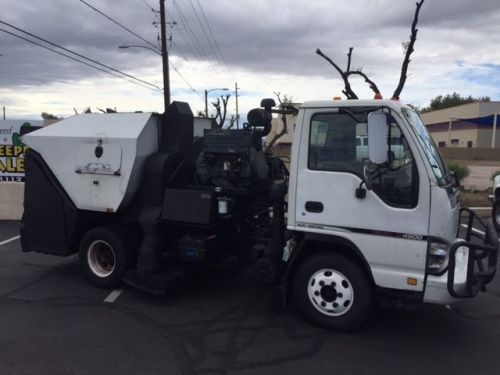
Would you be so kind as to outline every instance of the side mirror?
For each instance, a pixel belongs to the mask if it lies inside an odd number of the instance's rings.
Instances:
[[[363,168],[363,172],[364,182],[367,189],[368,190],[372,190],[373,185],[372,182],[372,176],[371,174],[372,172],[367,164],[365,164]]]
[[[387,118],[386,114],[381,111],[369,113],[367,129],[368,133],[368,157],[371,162],[375,164],[383,164],[388,161],[387,146],[388,131]]]
[[[454,183],[457,188],[460,187],[460,180],[456,174],[456,172],[452,170],[450,171],[450,175],[452,178]]]

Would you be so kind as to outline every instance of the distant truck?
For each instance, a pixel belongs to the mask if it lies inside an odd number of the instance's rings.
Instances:
[[[340,330],[352,330],[364,322],[376,297],[444,304],[474,296],[492,280],[496,271],[498,244],[495,229],[469,209],[459,207],[458,189],[419,115],[409,107],[392,100],[317,101],[303,104],[297,115],[289,173],[282,161],[262,148],[262,138],[270,132],[274,101],[268,98],[248,114],[244,129],[205,130],[203,138],[193,137],[193,115],[187,103],[174,102],[165,114],[96,114],[72,117],[23,136],[23,142],[31,147],[26,156],[26,178],[21,240],[23,250],[67,256],[78,252],[82,270],[94,285],[112,289],[121,282],[152,293],[159,293],[204,265],[234,256],[253,267],[255,279],[263,285],[283,281],[285,302],[290,296],[304,316],[319,325]],[[366,155],[360,155],[360,137],[368,139]],[[474,224],[486,234],[477,239]]]

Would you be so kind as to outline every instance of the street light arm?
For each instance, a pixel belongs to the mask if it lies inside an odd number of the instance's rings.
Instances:
[[[140,48],[147,49],[154,52],[155,53],[161,56],[162,55],[161,52],[153,48],[145,46],[139,45],[121,45],[117,48],[123,49],[132,48]]]
[[[208,93],[207,94],[212,91],[219,90],[226,91],[230,90],[227,88],[215,88],[208,90],[204,90]]]

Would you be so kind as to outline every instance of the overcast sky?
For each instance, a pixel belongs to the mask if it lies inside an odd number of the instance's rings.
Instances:
[[[227,87],[234,91],[235,81],[240,88],[240,112],[243,116],[252,107],[258,106],[261,98],[273,96],[273,91],[287,94],[299,102],[340,96],[343,86],[337,74],[327,62],[314,53],[317,47],[344,68],[349,47],[354,47],[352,67],[363,69],[378,85],[385,97],[390,97],[398,83],[403,55],[402,42],[409,40],[411,22],[415,11],[415,0],[316,0],[307,2],[295,0],[167,0],[170,44],[172,99],[189,102],[193,111],[204,110],[204,90]],[[420,13],[418,37],[401,100],[424,107],[434,96],[455,91],[463,95],[490,96],[492,100],[500,100],[500,3],[496,0],[426,0]],[[60,116],[68,116],[89,106],[93,109],[111,107],[121,111],[163,111],[162,93],[132,84],[66,58],[0,31],[0,106],[6,106],[7,118],[38,119],[43,111]],[[161,57],[146,48],[118,49],[121,44],[149,46],[78,0],[0,0],[1,9],[0,20],[27,31],[162,88]],[[156,46],[158,29],[152,24],[159,18],[150,8],[159,9],[157,0],[84,0]],[[362,80],[354,79],[351,84],[360,98],[369,98],[373,95]],[[0,28],[33,39],[1,23]],[[232,91],[229,112],[235,111],[234,95]],[[209,94],[212,99],[220,92],[213,91]]]

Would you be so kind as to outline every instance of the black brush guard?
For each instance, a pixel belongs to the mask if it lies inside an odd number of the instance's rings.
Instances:
[[[464,239],[453,244],[450,249],[449,258],[447,287],[449,292],[453,297],[460,298],[470,298],[476,296],[479,291],[486,291],[485,285],[491,282],[495,276],[496,270],[498,250],[498,240],[496,232],[493,226],[490,222],[486,223],[483,219],[472,210],[468,208],[461,208],[460,213],[459,224],[456,237]],[[468,255],[466,279],[464,288],[458,292],[454,287],[455,280],[456,252],[463,247],[468,248]],[[482,228],[473,228],[475,223]],[[466,224],[462,223],[466,220]],[[465,228],[465,236],[463,234]]]

